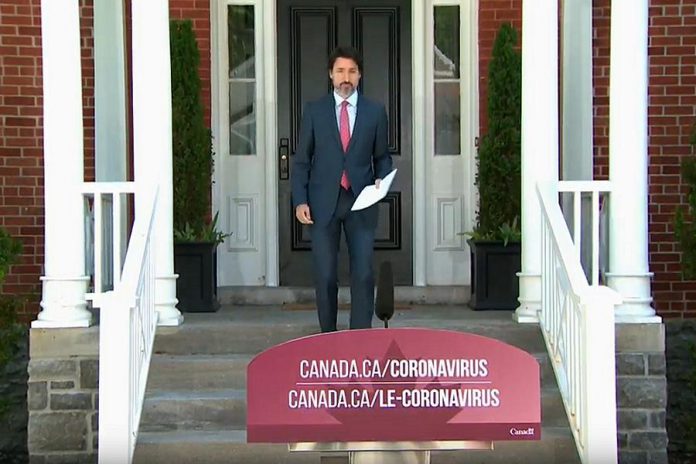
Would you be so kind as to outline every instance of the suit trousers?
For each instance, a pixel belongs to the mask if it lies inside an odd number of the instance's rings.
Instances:
[[[326,332],[335,331],[337,322],[337,304],[338,282],[337,272],[339,247],[342,229],[345,234],[350,262],[350,280],[351,296],[350,329],[370,328],[372,324],[372,315],[374,311],[374,288],[373,253],[375,234],[375,226],[368,218],[366,211],[350,211],[355,199],[351,189],[347,191],[341,188],[334,215],[326,226],[312,225],[311,232],[313,263],[317,308],[321,331]]]

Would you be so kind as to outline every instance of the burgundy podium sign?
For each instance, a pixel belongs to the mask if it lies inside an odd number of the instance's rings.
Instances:
[[[348,442],[359,441],[540,440],[540,384],[538,363],[529,353],[494,339],[455,331],[413,328],[342,331],[296,339],[271,348],[256,356],[247,367],[247,442]]]

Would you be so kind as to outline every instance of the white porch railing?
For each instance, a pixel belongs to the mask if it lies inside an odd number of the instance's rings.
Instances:
[[[598,202],[599,192],[610,190],[608,183],[594,182],[570,183],[536,185],[542,211],[542,296],[540,324],[581,461],[586,464],[617,463],[617,437],[616,430],[614,309],[622,300],[614,290],[596,284],[598,266],[594,262],[591,280],[594,284],[590,286],[580,264],[579,254],[580,208],[580,192],[591,192],[593,200],[592,243],[594,261],[598,255],[599,239]],[[572,240],[559,205],[559,193],[561,189],[575,192],[575,245]]]
[[[86,267],[92,278],[92,292],[87,295],[87,300],[92,300],[97,295],[109,290],[116,289],[120,279],[125,253],[125,238],[127,234],[125,221],[128,216],[128,201],[134,197],[135,191],[135,182],[85,182],[83,188],[83,196],[85,201],[86,221],[86,240],[87,246],[85,252],[88,262]]]
[[[588,278],[591,285],[600,285],[600,269],[602,264],[600,260],[601,252],[600,247],[601,243],[600,230],[601,223],[600,218],[603,205],[602,201],[611,190],[611,183],[607,181],[559,181],[558,186],[559,195],[569,194],[572,201],[568,204],[572,205],[572,229],[571,237],[576,255],[580,260],[585,237],[582,234],[585,225],[582,218],[584,200],[590,200],[589,204],[590,214],[589,223],[590,235],[589,240],[591,258],[589,264]]]
[[[155,261],[153,241],[154,219],[157,201],[157,193],[149,195],[148,204],[144,211],[137,213],[122,271],[115,280],[114,290],[93,295],[94,304],[100,308],[100,335],[99,348],[100,358],[99,381],[99,440],[98,459],[100,464],[123,464],[131,462],[135,448],[157,322],[157,314],[155,308]]]

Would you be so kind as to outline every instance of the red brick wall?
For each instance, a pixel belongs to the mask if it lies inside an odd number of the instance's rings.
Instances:
[[[24,243],[24,253],[19,264],[12,267],[2,291],[30,297],[31,301],[20,316],[25,320],[31,320],[37,312],[41,289],[39,278],[42,273],[44,259],[43,158],[42,78],[41,55],[41,25],[40,0],[0,0],[0,225]],[[94,92],[93,27],[93,0],[80,0],[80,22],[85,142],[85,180],[94,180]],[[210,120],[210,45],[209,0],[170,0],[171,18],[193,18],[201,49],[203,89],[208,124]]]
[[[682,158],[693,153],[687,139],[694,122],[694,109],[696,102],[696,0],[651,0],[649,12],[649,170],[649,247],[650,268],[655,275],[652,284],[655,309],[664,317],[696,317],[696,282],[684,281],[681,276],[680,254],[675,242],[672,220],[677,206],[685,204],[686,186],[681,184],[680,165]],[[608,141],[609,133],[609,64],[610,42],[610,0],[595,0],[593,4],[594,16],[594,109],[595,179],[607,179],[609,175]]]
[[[7,277],[3,292],[33,296],[33,302],[25,310],[36,312],[39,292],[38,278],[41,273],[43,262],[43,181],[41,52],[39,0],[1,0],[0,5],[0,192],[0,225],[24,243],[24,252],[20,264],[14,266]]]
[[[596,180],[607,180],[609,175],[608,149],[609,133],[609,67],[610,45],[610,0],[593,0],[593,105],[594,149],[594,175]]]
[[[94,86],[94,49],[93,26],[93,0],[80,0],[80,36],[82,71],[83,123],[84,139],[84,177],[85,181],[95,181],[95,121],[94,117],[95,113]]]
[[[655,274],[652,287],[656,308],[660,315],[667,317],[696,317],[696,282],[683,280],[681,276],[680,253],[674,238],[673,219],[676,207],[685,205],[686,186],[681,183],[680,166],[682,159],[693,154],[693,150],[689,143],[689,135],[695,122],[696,94],[696,0],[650,0],[649,79],[649,206],[650,268]]]
[[[496,35],[502,23],[512,23],[518,32],[518,44],[521,48],[522,10],[522,0],[486,0],[479,2],[479,13],[478,20],[479,38],[478,42],[479,50],[479,104],[480,134],[485,134],[487,126],[487,80],[488,68]]]

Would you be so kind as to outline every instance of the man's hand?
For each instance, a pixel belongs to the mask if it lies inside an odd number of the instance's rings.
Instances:
[[[375,185],[376,189],[380,190],[379,189],[381,181],[380,177],[379,179],[378,177],[375,181]]]
[[[310,209],[308,204],[298,204],[295,209],[296,217],[300,223],[305,224],[313,224],[313,220],[311,218]]]

